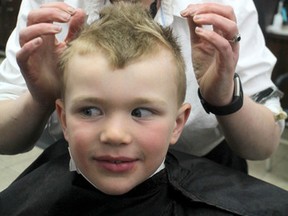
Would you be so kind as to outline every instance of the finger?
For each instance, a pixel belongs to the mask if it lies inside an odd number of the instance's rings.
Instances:
[[[234,36],[238,34],[238,29],[237,24],[236,22],[226,18],[217,14],[203,14],[199,15],[195,15],[193,18],[193,20],[198,26],[205,25],[212,25],[214,31],[221,35],[228,40],[231,40]]]
[[[60,26],[53,24],[45,23],[42,23],[30,26],[29,26],[21,30],[19,34],[19,42],[21,47],[25,45],[28,42],[43,35],[54,35],[60,32],[61,32],[62,28]]]
[[[84,11],[80,9],[77,9],[74,15],[71,19],[69,26],[68,34],[67,35],[65,41],[68,42],[75,38],[80,30],[84,24],[86,19],[86,15]]]
[[[53,2],[49,3],[46,3],[41,5],[40,8],[56,8],[70,14],[70,15],[74,15],[76,11],[77,10],[73,7],[63,2]]]
[[[62,10],[58,8],[54,8],[46,7],[44,8],[40,8],[33,10],[28,14],[27,21],[27,26],[33,25],[34,24],[46,22],[46,23],[59,22],[64,23],[69,21],[72,15],[71,14],[71,13]]]
[[[214,31],[226,38],[226,39],[231,41],[238,33],[238,29],[237,25],[236,18],[233,8],[231,6],[214,3],[206,3],[204,4],[190,4],[185,10],[181,12],[181,15],[185,17],[193,17],[193,21],[199,26],[206,25],[210,25],[212,26]]]
[[[228,5],[225,5],[217,3],[204,3],[202,4],[190,4],[186,9],[181,12],[181,15],[185,17],[190,16],[209,13],[217,14],[231,20],[236,22],[236,17],[234,11],[232,7]]]
[[[234,55],[236,49],[236,52],[239,48],[239,45],[235,44],[235,46],[231,46],[230,42],[229,41],[218,34],[216,32],[208,30],[203,28],[198,27],[195,29],[195,33],[201,38],[204,39],[214,46],[217,50],[224,58],[228,59]],[[237,52],[236,53],[237,55]]]
[[[235,67],[237,63],[239,55],[239,47],[238,45],[232,46],[231,45],[227,40],[215,32],[198,27],[195,30],[196,34],[203,40],[207,42],[216,49],[219,57],[219,61],[220,65],[226,65],[227,70],[232,77],[235,71]]]
[[[30,57],[43,43],[43,41],[41,37],[38,37],[33,39],[24,45],[16,54],[16,59],[19,66],[23,71],[26,71],[27,67],[27,63]]]

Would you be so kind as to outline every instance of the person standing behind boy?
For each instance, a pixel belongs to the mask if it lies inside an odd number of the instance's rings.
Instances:
[[[178,215],[252,215],[284,215],[288,210],[288,192],[238,172],[223,167],[208,160],[172,150],[167,153],[169,146],[176,143],[189,115],[191,106],[184,102],[186,89],[185,80],[185,66],[180,49],[170,29],[161,28],[140,5],[120,3],[103,9],[100,20],[83,30],[79,37],[70,43],[61,57],[60,67],[62,72],[62,98],[56,101],[56,108],[69,148],[69,152],[66,143],[62,141],[48,148],[52,157],[44,160],[40,157],[36,168],[31,167],[9,187],[0,194],[0,215],[20,215],[47,216],[63,215],[67,216],[78,215],[157,216]],[[56,149],[58,156],[53,153]]]
[[[247,165],[242,158],[257,160],[265,159],[271,155],[278,145],[284,121],[280,120],[281,108],[277,90],[270,78],[271,72],[276,58],[267,50],[263,36],[257,23],[257,14],[252,0],[233,1],[227,0],[217,0],[212,3],[202,0],[160,0],[138,0],[143,4],[155,15],[155,20],[166,26],[170,25],[179,38],[182,46],[187,68],[186,72],[188,87],[187,101],[193,103],[194,111],[190,116],[177,146],[178,150],[200,156],[204,156],[217,162],[247,172]],[[84,9],[88,16],[88,21],[97,19],[99,9],[116,1],[94,0],[61,0],[54,2],[42,0],[27,0],[22,3],[16,28],[7,44],[7,59],[1,64],[0,73],[0,111],[1,115],[0,130],[2,137],[0,141],[0,152],[4,154],[14,154],[28,150],[33,146],[47,124],[46,131],[55,136],[55,129],[61,137],[61,130],[53,120],[46,124],[49,117],[54,110],[54,101],[58,94],[58,78],[54,63],[58,61],[58,48],[71,39],[84,20],[85,14],[79,8]],[[197,95],[198,83],[204,103],[210,103],[214,109],[220,106],[227,105],[219,109],[223,115],[212,114],[208,115],[203,108]],[[243,94],[238,97],[234,97],[233,89],[234,84],[240,85],[239,78],[237,84],[233,78],[236,71],[243,82]],[[263,94],[259,94],[257,101],[261,100],[264,105],[254,101],[249,97],[266,89],[272,94],[263,98]],[[60,27],[58,22],[68,23],[71,30],[66,38],[68,24]],[[213,25],[213,31],[207,31],[202,25]],[[191,61],[191,52],[194,60],[194,70]],[[16,62],[16,52],[21,72]],[[55,34],[59,41],[55,45]],[[201,64],[208,67],[197,67]],[[200,60],[194,58],[200,55]],[[191,40],[189,30],[192,36]]]

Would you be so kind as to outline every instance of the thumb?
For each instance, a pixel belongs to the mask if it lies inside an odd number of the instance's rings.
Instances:
[[[76,9],[76,11],[74,15],[72,16],[69,24],[69,28],[67,36],[65,40],[65,42],[68,42],[74,39],[78,34],[84,24],[86,19],[86,15],[84,11],[81,9]]]

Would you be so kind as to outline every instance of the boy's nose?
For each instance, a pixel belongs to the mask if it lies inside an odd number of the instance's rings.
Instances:
[[[113,145],[129,144],[132,140],[132,138],[129,129],[122,123],[116,122],[118,123],[113,122],[115,123],[107,124],[107,125],[103,130],[100,135],[100,139],[101,143]]]

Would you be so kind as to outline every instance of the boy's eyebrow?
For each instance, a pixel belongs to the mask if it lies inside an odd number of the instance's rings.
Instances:
[[[167,106],[167,102],[161,98],[153,97],[138,97],[129,101],[128,103],[139,104],[156,104],[162,106]],[[105,98],[91,97],[80,96],[73,99],[72,100],[72,104],[90,103],[93,104],[107,104],[109,103]]]
[[[163,106],[166,106],[167,104],[167,102],[161,98],[153,97],[155,98],[138,97],[140,98],[135,98],[137,99],[133,100],[133,103],[138,104],[155,104]]]

